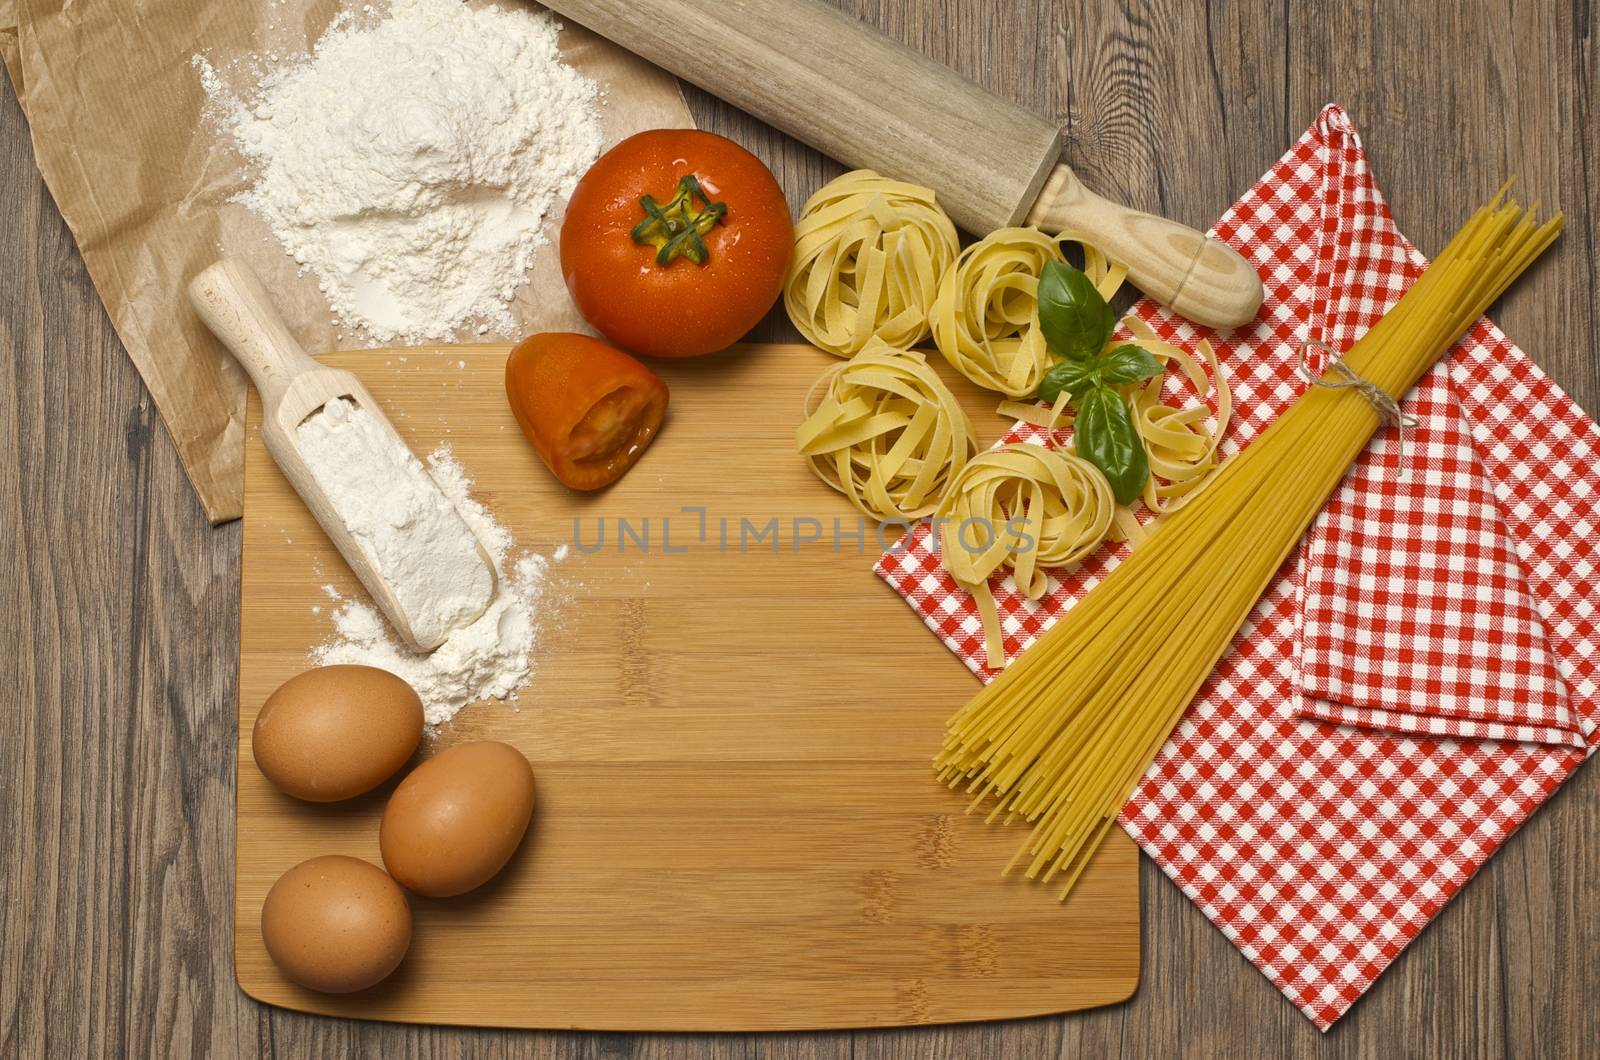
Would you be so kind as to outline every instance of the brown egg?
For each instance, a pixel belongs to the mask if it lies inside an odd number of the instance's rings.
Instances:
[[[383,783],[411,758],[420,742],[424,719],[422,701],[404,680],[384,670],[360,665],[333,665],[310,670],[289,679],[266,700],[255,722],[251,743],[254,759],[266,778],[286,794],[311,802],[334,802],[359,796]]]
[[[502,869],[519,845],[528,827],[534,804],[534,776],[528,761],[516,748],[497,742],[474,742],[450,748],[419,765],[394,791],[386,808],[379,833],[383,861],[395,880],[415,892],[432,898],[463,894],[485,883]]]
[[[262,907],[261,930],[268,954],[287,977],[307,988],[328,993],[347,993],[370,987],[390,975],[406,955],[412,936],[412,917],[405,894],[386,873],[364,860],[340,855],[315,857],[287,871],[271,888]]]

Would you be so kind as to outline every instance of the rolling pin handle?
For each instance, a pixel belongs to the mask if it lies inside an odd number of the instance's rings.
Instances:
[[[1190,227],[1114,203],[1092,192],[1064,165],[1058,165],[1043,187],[1027,222],[1052,235],[1067,233],[1086,238],[1129,268],[1129,279],[1146,294],[1192,322],[1223,330],[1243,325],[1254,318],[1263,300],[1263,286],[1253,267],[1233,248]]]

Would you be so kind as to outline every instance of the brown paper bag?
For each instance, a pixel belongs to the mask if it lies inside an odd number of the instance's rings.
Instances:
[[[333,0],[0,0],[0,52],[27,117],[39,168],[73,234],[118,333],[150,390],[209,519],[218,523],[241,516],[244,375],[189,310],[184,291],[189,278],[223,254],[242,258],[259,273],[297,338],[312,352],[367,344],[358,333],[338,339],[325,299],[312,279],[300,276],[264,224],[228,199],[244,186],[245,170],[228,137],[203,117],[205,99],[190,57],[203,52],[224,75],[231,61],[249,54],[299,55],[309,50],[342,5]],[[585,30],[569,25],[560,37],[564,59],[603,87],[602,123],[607,145],[645,128],[692,126],[692,120],[674,78]],[[542,253],[512,312],[526,330],[575,329],[582,324],[568,301],[552,246]]]

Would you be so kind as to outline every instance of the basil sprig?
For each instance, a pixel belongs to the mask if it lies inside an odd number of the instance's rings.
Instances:
[[[1113,387],[1146,380],[1162,373],[1163,367],[1147,350],[1131,344],[1124,344],[1104,353],[1082,360],[1060,361],[1047,372],[1041,384],[1039,396],[1043,401],[1053,404],[1063,390],[1070,392],[1074,400],[1080,400],[1094,387]]]
[[[1149,476],[1148,458],[1127,402],[1117,388],[1160,375],[1164,367],[1148,351],[1129,343],[1106,349],[1115,325],[1112,309],[1083,272],[1063,263],[1047,263],[1038,284],[1038,309],[1041,331],[1051,352],[1062,359],[1046,373],[1038,393],[1041,400],[1054,404],[1065,390],[1076,405],[1074,429],[1076,453],[1104,472],[1118,504],[1129,505],[1142,491]]]

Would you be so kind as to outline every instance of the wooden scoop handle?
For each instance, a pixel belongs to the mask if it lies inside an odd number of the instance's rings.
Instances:
[[[1254,319],[1264,295],[1261,280],[1249,263],[1232,248],[1187,226],[1109,201],[1086,188],[1065,164],[1058,165],[1044,185],[1026,222],[1052,235],[1066,231],[1084,236],[1114,259],[1128,264],[1130,280],[1148,295],[1191,321],[1213,328],[1233,328]]]
[[[303,457],[295,440],[299,423],[334,398],[347,396],[394,431],[376,402],[352,373],[326,366],[311,358],[293,338],[255,274],[241,262],[223,260],[208,267],[192,280],[187,291],[192,307],[246,370],[260,392],[262,408],[261,435],[263,443],[286,478],[406,645],[417,651],[432,651],[444,637],[425,641],[417,636],[399,599],[380,572],[375,555],[354,536]],[[480,544],[476,542],[480,557],[493,577],[494,566]]]
[[[307,355],[288,330],[256,275],[245,264],[225,259],[208,267],[192,280],[187,291],[194,310],[246,370],[260,392],[265,408],[276,408],[297,376],[318,371],[324,367]]]

